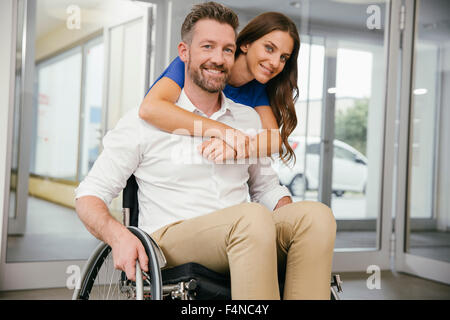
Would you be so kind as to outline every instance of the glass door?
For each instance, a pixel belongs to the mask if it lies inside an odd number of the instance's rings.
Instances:
[[[309,1],[310,19],[310,33],[320,34],[323,38],[324,52],[320,142],[318,200],[330,206],[336,218],[337,230],[333,263],[333,271],[366,271],[369,267],[374,265],[380,269],[390,269],[390,245],[389,240],[391,229],[390,211],[382,211],[383,205],[382,185],[384,178],[384,152],[385,112],[390,107],[386,98],[388,93],[386,89],[389,85],[388,69],[395,67],[395,60],[389,59],[390,50],[397,40],[389,33],[397,24],[398,7],[396,1],[379,1],[375,4],[364,2],[338,1]],[[313,142],[306,142],[306,151],[318,151]],[[334,24],[334,28],[320,27],[318,21],[327,21],[327,25]]]
[[[403,64],[399,128],[399,141],[398,180],[399,190],[405,190],[399,193],[397,203],[396,239],[397,238],[396,266],[398,270],[445,283],[450,284],[450,204],[449,199],[450,173],[450,133],[448,124],[450,120],[450,27],[448,16],[450,5],[448,1],[430,0],[407,3],[405,29],[409,28],[411,37],[404,40]]]
[[[290,188],[294,201],[311,200],[320,201],[331,207],[337,221],[337,232],[333,265],[333,271],[366,271],[369,266],[375,265],[382,269],[390,269],[390,239],[392,227],[392,212],[389,194],[392,190],[392,177],[387,170],[385,154],[385,113],[395,107],[396,100],[388,98],[388,89],[396,85],[395,79],[390,74],[391,70],[396,70],[396,57],[399,40],[400,1],[352,1],[312,0],[260,2],[257,9],[252,1],[242,1],[226,0],[225,4],[237,11],[242,27],[255,16],[266,11],[276,11],[284,13],[296,23],[300,34],[301,45],[298,61],[298,77],[299,97],[296,103],[298,126],[289,138],[296,155],[296,162],[286,166],[280,161],[275,160],[274,167],[278,172],[280,183]]]
[[[126,110],[139,105],[149,84],[153,11],[154,4],[144,2],[124,0],[87,2],[74,0],[69,3],[55,0],[30,1],[22,0],[14,2],[15,41],[13,47],[16,53],[15,70],[14,102],[10,108],[12,132],[9,158],[10,170],[7,222],[3,226],[2,253],[0,290],[11,290],[50,287],[64,287],[69,276],[66,272],[82,266],[98,242],[85,228],[74,210],[74,190],[87,173],[98,156],[103,135]],[[118,199],[110,208],[116,218],[121,220]]]

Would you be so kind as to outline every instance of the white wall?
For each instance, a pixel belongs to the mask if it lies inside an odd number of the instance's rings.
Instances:
[[[178,44],[181,40],[181,27],[184,20],[194,4],[202,3],[205,1],[195,0],[172,0],[171,13],[171,18],[170,41],[169,39],[170,45],[170,50],[169,48],[170,56],[170,61],[175,58],[178,54],[177,48]]]

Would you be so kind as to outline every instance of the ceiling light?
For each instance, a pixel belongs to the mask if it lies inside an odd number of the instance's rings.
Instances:
[[[418,88],[420,89],[415,89],[413,92],[414,95],[423,95],[427,93],[429,91],[425,88]]]

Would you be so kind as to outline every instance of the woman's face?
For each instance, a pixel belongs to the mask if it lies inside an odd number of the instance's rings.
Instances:
[[[276,30],[267,34],[250,44],[242,45],[241,49],[246,55],[247,66],[250,72],[255,78],[259,82],[264,84],[279,74],[283,69],[293,50],[294,42],[288,32]]]

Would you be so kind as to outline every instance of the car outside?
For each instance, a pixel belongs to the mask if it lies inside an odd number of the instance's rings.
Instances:
[[[296,161],[294,165],[291,161],[287,166],[278,158],[273,162],[273,166],[278,175],[281,184],[287,186],[291,192],[293,196],[302,196],[306,190],[317,190],[319,185],[320,147],[321,139],[318,137],[308,137],[305,144],[305,136],[289,137],[289,142],[296,156]],[[339,140],[334,140],[333,171],[332,188],[334,195],[341,196],[348,191],[365,193],[367,181],[367,158],[361,153],[346,143]],[[305,168],[305,150],[306,152],[306,174],[304,174]]]

